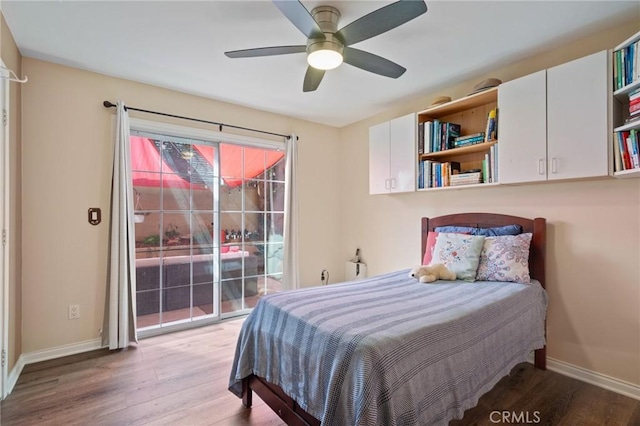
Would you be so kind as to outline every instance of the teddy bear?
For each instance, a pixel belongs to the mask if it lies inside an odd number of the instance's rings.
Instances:
[[[433,282],[437,280],[456,280],[456,274],[448,269],[445,265],[440,263],[428,265],[423,265],[415,267],[411,270],[409,276],[418,279],[422,283],[428,283]]]

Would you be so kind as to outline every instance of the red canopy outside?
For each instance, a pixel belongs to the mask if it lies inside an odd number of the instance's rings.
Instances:
[[[244,147],[237,145],[221,143],[219,148],[221,157],[221,176],[225,184],[232,188],[236,187],[242,184],[242,180],[252,179],[263,173],[284,157],[284,153],[282,152],[257,148]],[[194,148],[212,165],[214,161],[214,148],[206,145],[194,145]],[[243,176],[242,151],[244,148],[244,174]]]
[[[133,185],[147,187],[188,188],[191,184],[177,174],[173,173],[169,165],[163,160],[154,143],[151,139],[137,136],[130,136]],[[225,184],[232,188],[241,185],[243,179],[252,179],[261,174],[285,156],[283,152],[241,146],[221,143],[219,147],[221,158],[221,176]],[[215,148],[205,145],[192,145],[212,166],[214,160]],[[244,176],[242,172],[243,168],[242,153],[244,148]],[[193,184],[194,188],[203,189],[203,185]]]

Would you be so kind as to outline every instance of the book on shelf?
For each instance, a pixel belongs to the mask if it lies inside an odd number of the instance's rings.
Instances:
[[[490,166],[490,170],[491,182],[498,182],[498,166],[497,168],[498,162],[498,144],[495,144],[490,147],[489,152]]]
[[[622,160],[621,155],[620,146],[617,140],[617,133],[614,133],[614,169],[615,172],[623,170],[622,165]]]
[[[470,139],[484,138],[485,134],[484,132],[479,132],[477,133],[472,134],[468,135],[465,135],[454,138],[454,142],[461,142]]]
[[[456,123],[445,122],[435,119],[430,122],[426,122],[423,130],[424,146],[424,153],[437,152],[443,151],[454,147],[454,139],[460,136],[461,125]]]
[[[622,171],[640,168],[640,149],[639,132],[636,128],[629,131],[620,131],[614,133],[614,161],[615,171]]]
[[[481,172],[474,172],[472,173],[465,173],[455,174],[450,176],[450,186],[457,186],[473,184],[478,184],[482,183],[482,176]]]
[[[497,138],[497,109],[493,108],[488,114],[486,126],[485,139],[486,142],[496,140]]]
[[[478,137],[464,140],[460,141],[454,141],[454,148],[458,148],[477,144],[486,142],[485,141],[484,135],[480,137]]]
[[[629,132],[629,134],[625,139],[627,151],[629,153],[631,168],[635,169],[640,168],[640,159],[638,155],[638,151],[637,138],[633,134],[633,132]]]
[[[635,41],[635,42],[613,52],[614,90],[620,89],[632,83],[640,78],[639,60],[640,50],[640,41]]]
[[[451,179],[453,176],[457,176],[460,171],[460,163],[456,162],[440,162],[429,160],[422,160],[419,165],[419,175],[418,188],[420,189],[450,186]]]
[[[433,121],[425,121],[424,124],[422,145],[423,147],[423,153],[427,153],[432,152],[432,143]]]
[[[460,173],[451,175],[450,178],[451,182],[464,182],[477,181],[481,180],[482,174],[481,172],[478,172],[474,173]]]

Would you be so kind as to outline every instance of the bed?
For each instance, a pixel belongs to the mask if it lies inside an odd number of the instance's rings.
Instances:
[[[545,289],[545,256],[546,220],[541,218],[532,219],[489,213],[466,213],[422,219],[422,236],[421,259],[427,247],[427,234],[442,226],[466,226],[476,228],[492,228],[515,224],[531,236],[528,262],[531,284],[484,281],[476,282],[438,282],[434,285],[419,283],[408,275],[408,270],[393,272],[364,280],[278,293],[263,298],[244,323],[239,337],[228,389],[241,398],[244,405],[250,408],[254,391],[289,425],[447,425],[450,419],[462,418],[465,410],[476,405],[480,396],[488,391],[517,364],[527,360],[531,352],[535,350],[534,363],[537,368],[546,369],[545,325],[547,298]]]

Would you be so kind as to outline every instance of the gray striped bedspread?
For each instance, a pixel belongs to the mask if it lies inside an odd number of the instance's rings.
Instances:
[[[409,277],[405,270],[354,282],[282,292],[263,297],[245,321],[239,336],[228,389],[241,397],[241,379],[254,374],[278,385],[306,411],[326,425],[404,425],[447,425],[450,419],[462,418],[465,410],[476,405],[480,396],[487,392],[518,363],[526,361],[528,353],[545,345],[544,325],[547,306],[547,294],[536,280],[531,285],[490,282],[437,282],[433,284],[422,284]]]

